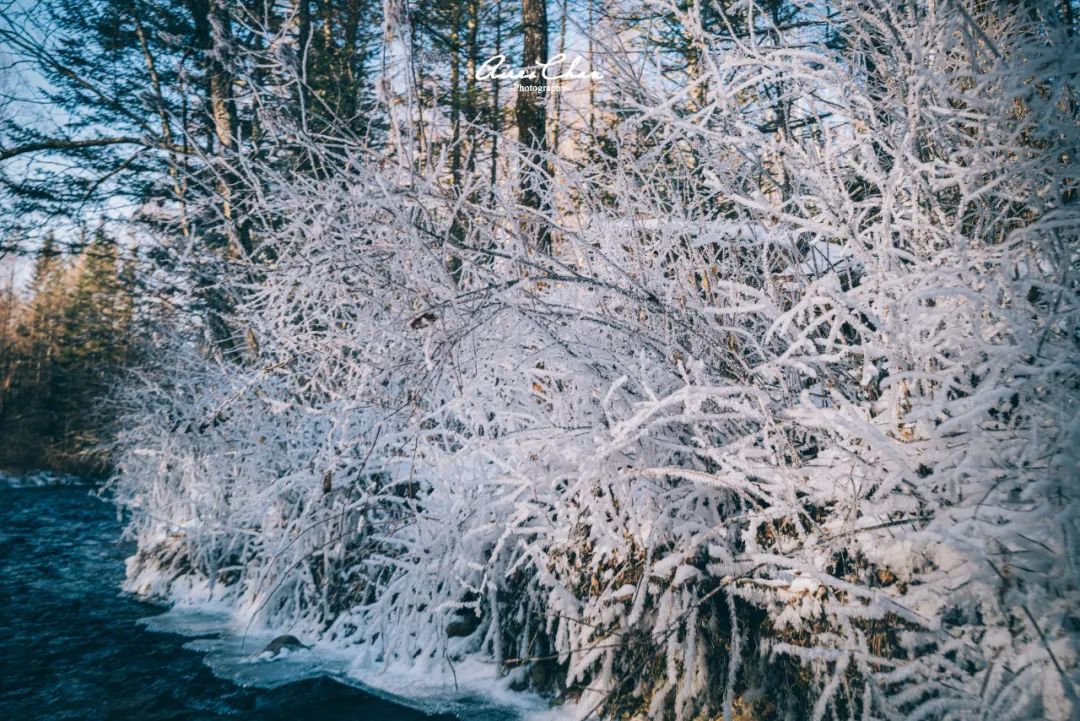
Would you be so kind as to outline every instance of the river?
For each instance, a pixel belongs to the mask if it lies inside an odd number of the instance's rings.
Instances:
[[[92,495],[88,486],[49,486],[45,487],[0,487],[0,718],[16,721],[35,719],[173,721],[203,719],[418,721],[422,719],[449,720],[452,716],[431,716],[397,705],[326,677],[311,678],[270,688],[242,687],[212,674],[200,653],[185,647],[191,638],[148,630],[142,620],[164,610],[120,593],[125,558],[133,547],[118,542],[121,526],[114,507]]]

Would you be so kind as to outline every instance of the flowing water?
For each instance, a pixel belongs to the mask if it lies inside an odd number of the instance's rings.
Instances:
[[[237,685],[214,675],[203,662],[203,654],[187,648],[190,638],[151,631],[140,621],[163,610],[119,593],[124,559],[133,549],[118,542],[121,525],[112,506],[94,497],[87,486],[50,486],[46,487],[0,487],[0,720],[47,719],[170,721],[201,719],[409,721],[452,717],[427,715],[392,703],[326,677],[310,678],[269,688]]]

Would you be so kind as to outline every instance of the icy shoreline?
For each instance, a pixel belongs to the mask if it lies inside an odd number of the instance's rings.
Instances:
[[[574,717],[571,707],[551,707],[546,700],[536,694],[510,690],[508,678],[499,678],[493,663],[472,657],[451,663],[445,661],[422,667],[387,666],[367,661],[358,650],[312,639],[309,649],[282,652],[273,657],[261,651],[268,642],[288,629],[245,628],[245,624],[234,607],[222,602],[178,598],[173,606],[161,614],[141,619],[140,623],[151,631],[191,637],[185,648],[204,654],[204,662],[216,676],[245,687],[271,688],[312,678],[327,677],[392,703],[430,714],[450,714],[469,721],[567,721]]]

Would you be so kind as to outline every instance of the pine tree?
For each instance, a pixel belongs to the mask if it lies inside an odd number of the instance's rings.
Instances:
[[[58,349],[60,336],[63,331],[63,308],[67,299],[67,268],[58,247],[55,234],[49,232],[37,254],[29,290],[30,300],[28,305],[27,332],[30,343],[34,377],[33,383],[48,386],[50,382],[48,377]]]
[[[0,388],[0,415],[4,443],[0,464],[17,467],[51,466],[59,469],[98,470],[101,458],[96,454],[85,454],[102,440],[108,424],[103,422],[102,404],[136,348],[131,336],[135,315],[133,288],[137,278],[134,260],[120,261],[120,246],[101,227],[97,229],[73,264],[66,261],[57,238],[50,233],[37,252],[24,301],[11,290],[1,311],[11,321],[4,324],[4,374]]]

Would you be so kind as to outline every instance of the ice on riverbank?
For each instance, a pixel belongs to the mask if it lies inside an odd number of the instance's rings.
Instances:
[[[290,629],[248,629],[228,606],[211,602],[185,602],[162,614],[142,619],[141,623],[151,631],[194,637],[185,647],[204,654],[204,660],[215,675],[246,687],[272,688],[297,681],[324,676],[355,687],[382,699],[430,714],[451,714],[469,721],[564,721],[572,717],[569,709],[551,708],[544,699],[534,694],[511,691],[507,678],[500,678],[495,664],[474,658],[452,663],[445,661],[422,667],[403,668],[382,665],[357,654],[356,649],[316,641],[310,648],[285,651],[272,657],[262,652],[268,642]]]

